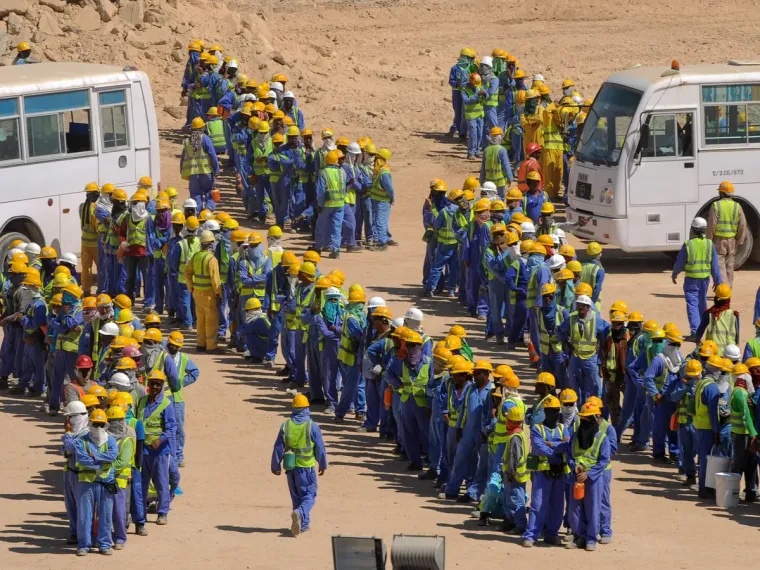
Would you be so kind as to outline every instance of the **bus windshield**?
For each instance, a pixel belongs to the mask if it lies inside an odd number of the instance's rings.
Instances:
[[[611,83],[604,83],[596,97],[585,121],[578,146],[576,156],[578,160],[595,164],[616,165],[620,159],[621,150],[634,115],[642,96],[642,92],[624,86]]]

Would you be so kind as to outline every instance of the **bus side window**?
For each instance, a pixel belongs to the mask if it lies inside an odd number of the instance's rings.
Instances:
[[[642,158],[661,158],[677,156],[677,141],[675,123],[675,115],[671,114],[658,114],[650,116],[647,122],[649,133],[648,139],[642,149]]]
[[[0,162],[7,161],[17,160],[21,159],[21,152],[19,130],[19,118],[18,99],[6,99],[0,101]]]
[[[693,113],[681,113],[676,115],[678,134],[678,145],[677,152],[679,157],[694,157],[694,140],[693,117]]]
[[[99,93],[99,107],[101,119],[101,127],[104,151],[105,150],[129,147],[129,139],[127,123],[127,114],[126,95],[124,90]]]
[[[24,97],[24,113],[26,117],[28,154],[30,158],[64,154],[92,152],[91,127],[91,119],[89,105],[89,91],[80,90]]]
[[[746,107],[747,130],[748,138],[748,142],[753,143],[760,143],[760,104],[748,104]]]

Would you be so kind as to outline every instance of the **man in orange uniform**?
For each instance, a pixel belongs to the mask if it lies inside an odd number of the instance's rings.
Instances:
[[[214,255],[215,238],[212,232],[204,229],[200,237],[200,251],[196,252],[186,266],[184,272],[189,290],[195,302],[197,318],[197,349],[202,352],[209,351],[217,351],[218,310],[221,300],[222,287],[220,278],[218,261]]]

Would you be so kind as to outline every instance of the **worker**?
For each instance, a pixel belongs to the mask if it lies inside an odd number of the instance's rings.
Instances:
[[[720,443],[721,433],[721,426],[718,414],[719,401],[721,396],[716,379],[720,374],[720,369],[722,365],[722,359],[717,355],[713,355],[708,358],[702,378],[696,383],[694,401],[695,405],[694,424],[696,429],[698,464],[698,497],[704,499],[715,499],[715,490],[706,486],[707,456],[711,454],[712,448]]]
[[[526,486],[530,476],[527,467],[527,459],[529,451],[528,440],[524,430],[525,411],[524,406],[515,405],[507,410],[504,428],[506,432],[503,455],[500,464],[504,481],[504,523],[501,528],[513,535],[522,536],[525,532],[527,525],[526,500]]]
[[[343,382],[343,386],[340,399],[335,409],[336,421],[341,422],[352,404],[355,404],[356,417],[363,423],[366,419],[366,386],[361,367],[362,363],[361,358],[363,353],[362,340],[367,323],[364,307],[366,300],[363,290],[356,290],[350,293],[343,318],[338,355],[339,369]]]
[[[104,523],[98,525],[97,532],[96,546],[101,554],[111,554],[113,543],[111,535],[111,527],[115,481],[113,465],[118,456],[118,447],[114,438],[106,432],[107,418],[106,412],[101,409],[95,409],[89,414],[90,424],[89,432],[73,439],[73,449],[75,460],[75,468],[78,472],[76,504],[77,508],[77,556],[86,556],[93,546],[92,542],[95,517]]]
[[[196,234],[200,224],[194,215],[187,218],[181,211],[172,216],[172,227],[174,234],[168,245],[167,254],[167,276],[169,290],[173,293],[169,296],[175,298],[176,322],[181,326],[182,330],[193,331],[194,311],[194,303],[188,289],[184,271],[189,262],[200,247],[200,243]],[[183,236],[184,231],[187,235]]]
[[[180,350],[184,345],[184,336],[178,331],[172,331],[168,336],[166,344],[167,358],[172,360],[177,372],[178,383],[177,381],[176,389],[172,388],[172,398],[176,424],[176,447],[175,452],[179,468],[185,466],[185,457],[184,452],[186,439],[185,424],[185,408],[184,389],[196,382],[200,375],[200,370],[193,360]]]
[[[268,158],[273,151],[273,144],[270,134],[270,125],[268,121],[262,120],[259,124],[255,136],[250,139],[248,149],[248,155],[252,157],[253,165],[253,173],[255,177],[255,193],[252,200],[248,200],[248,215],[250,219],[257,219],[264,224],[266,220],[267,211],[265,201],[266,197],[271,196],[270,171],[268,164]]]
[[[266,254],[272,265],[272,269],[267,277],[264,302],[262,308],[266,311],[271,324],[270,331],[270,338],[266,358],[272,367],[278,352],[281,333],[283,328],[284,314],[282,302],[283,295],[286,290],[287,278],[287,270],[290,264],[296,259],[294,255],[288,254],[286,262],[282,262],[286,255],[281,245],[282,229],[275,225],[269,228],[267,236],[268,245]]]
[[[123,251],[119,254],[121,243],[126,240],[126,220],[130,213],[127,204],[127,194],[122,188],[115,188],[111,194],[112,208],[106,236],[111,263],[111,272],[108,283],[109,288],[107,293],[113,297],[126,291],[126,272],[122,257]]]
[[[342,293],[338,287],[332,286],[322,292],[324,299],[321,311],[314,315],[313,319],[316,323],[318,342],[318,355],[316,360],[319,367],[319,377],[321,381],[322,392],[328,406],[335,409],[340,408],[338,395],[339,389],[339,377],[346,378],[339,370],[341,361],[340,356],[346,356],[346,352],[342,348],[345,343],[342,333],[345,322],[349,315],[342,305]],[[359,404],[365,399],[363,386],[358,385],[355,398],[357,419],[366,420],[364,411]],[[357,313],[362,310],[359,306]],[[310,342],[312,336],[310,331]]]
[[[537,317],[537,323],[539,331],[539,351],[541,356],[540,371],[553,373],[561,391],[567,386],[567,375],[566,371],[567,357],[562,350],[562,345],[557,338],[557,329],[560,324],[569,317],[569,311],[558,305],[556,301],[557,286],[553,283],[547,281],[541,288],[542,302]]]
[[[732,373],[735,379],[733,389],[730,394],[730,406],[731,440],[733,452],[730,471],[744,476],[744,495],[743,502],[750,503],[757,500],[758,477],[757,472],[757,455],[754,444],[757,437],[757,432],[755,427],[748,389],[752,384],[748,367],[741,363],[734,366]]]
[[[480,183],[483,184],[487,181],[492,182],[496,187],[498,196],[504,200],[507,185],[512,183],[513,177],[508,155],[506,150],[502,144],[504,133],[500,127],[494,127],[490,129],[488,137],[489,143],[485,148],[483,159],[481,164],[480,179]]]
[[[198,41],[191,41],[188,45],[188,57],[181,82],[181,97],[187,97],[187,106],[186,121],[183,129],[187,130],[190,129],[192,119],[201,115],[200,107],[197,102],[200,101],[191,95],[195,86],[195,80],[196,68],[200,62],[200,55],[202,50]]]
[[[493,58],[490,56],[484,56],[481,60],[478,71],[481,77],[483,90],[485,94],[482,98],[484,114],[484,119],[483,126],[481,130],[481,137],[482,141],[479,147],[482,155],[483,148],[487,147],[489,134],[495,128],[499,125],[497,113],[499,90],[499,77],[493,73]]]
[[[191,135],[184,140],[180,163],[181,176],[183,180],[189,181],[189,194],[196,202],[200,210],[204,207],[214,211],[215,205],[210,193],[215,187],[215,176],[219,174],[220,168],[216,152],[210,137],[204,133],[205,123],[202,118],[196,117],[191,124],[192,130]]]
[[[691,238],[684,243],[676,259],[671,276],[673,283],[676,284],[678,274],[685,270],[686,275],[683,287],[688,319],[690,327],[690,334],[687,340],[693,340],[700,321],[701,316],[707,309],[707,294],[711,275],[715,286],[723,283],[717,253],[712,241],[705,237],[707,223],[704,218],[695,217],[691,225]]]
[[[230,270],[230,262],[232,254],[231,232],[239,228],[238,222],[231,218],[223,220],[220,230],[217,235],[214,253],[219,265],[220,277],[222,288],[221,302],[219,308],[219,329],[217,333],[217,338],[219,342],[225,341],[230,323],[230,312],[234,312],[234,309],[230,311],[232,288],[232,282]]]
[[[578,393],[579,399],[583,400],[592,395],[597,396],[600,392],[597,355],[599,342],[598,338],[603,332],[603,321],[593,309],[591,298],[585,295],[578,295],[575,302],[576,310],[559,326],[557,334],[565,349],[564,350],[570,357],[568,369],[568,386]]]
[[[124,254],[124,263],[126,271],[126,290],[127,294],[133,302],[137,298],[136,283],[138,269],[145,285],[145,294],[146,306],[152,305],[153,289],[152,276],[150,272],[151,262],[154,253],[153,244],[155,233],[154,221],[147,210],[148,197],[145,193],[138,191],[131,197],[131,209],[125,219],[127,248]]]
[[[153,304],[144,304],[148,310],[155,310],[161,315],[164,311],[165,301],[171,317],[174,300],[169,298],[167,294],[166,260],[168,251],[168,243],[172,236],[172,220],[170,211],[171,207],[169,201],[165,199],[158,199],[156,206],[156,212],[153,222],[153,233],[151,246],[153,250],[153,257],[150,261],[150,272],[152,280],[152,288],[153,298],[148,300]]]
[[[543,190],[543,182],[541,178],[541,168],[539,160],[542,152],[542,147],[537,143],[533,142],[526,145],[526,159],[521,162],[517,170],[517,176],[518,188],[522,193],[527,193],[528,189],[528,182],[527,175],[534,172],[538,174],[538,186],[539,190]]]
[[[583,263],[580,279],[583,282],[589,284],[592,288],[591,298],[596,307],[597,312],[601,312],[601,294],[605,276],[605,271],[601,264],[602,248],[597,242],[590,242],[586,249],[586,254],[590,257],[589,261]]]
[[[64,385],[63,396],[63,402],[65,407],[72,401],[82,400],[81,399],[95,383],[93,376],[94,366],[90,357],[86,355],[80,355],[77,359],[75,365],[75,376],[71,378],[69,382]]]
[[[541,176],[544,183],[544,188],[550,200],[555,201],[560,200],[564,194],[562,187],[563,171],[564,166],[563,157],[564,143],[563,139],[564,121],[560,114],[560,107],[551,101],[543,111],[542,120],[543,140],[541,154]]]
[[[740,329],[739,312],[731,309],[731,301],[732,291],[730,285],[722,283],[715,287],[714,305],[702,313],[700,322],[695,335],[697,342],[701,341],[703,334],[707,340],[713,340],[717,345],[719,354],[722,354],[726,346],[732,344],[738,345],[740,336]]]
[[[435,258],[435,252],[437,244],[436,233],[434,226],[434,222],[441,210],[445,208],[448,202],[446,197],[447,187],[445,182],[435,177],[430,184],[430,191],[428,196],[423,203],[422,214],[424,231],[423,240],[426,244],[426,252],[423,264],[423,274],[422,285],[424,286],[429,277],[430,270]]]
[[[127,540],[127,521],[130,497],[128,488],[132,475],[132,464],[136,449],[136,433],[127,426],[125,410],[120,406],[114,406],[107,409],[106,415],[108,420],[107,432],[116,441],[118,453],[116,458],[112,465],[117,489],[113,499],[112,521],[113,527],[113,550],[122,550]]]
[[[755,319],[754,325],[755,327],[755,336],[747,341],[744,350],[742,358],[745,361],[750,358],[755,357],[760,357],[760,317]]]
[[[212,231],[205,230],[200,235],[200,251],[196,252],[185,267],[184,273],[187,283],[188,290],[193,296],[196,308],[198,321],[196,347],[200,352],[218,352],[217,343],[218,321],[218,308],[221,301],[221,284],[218,261],[213,254],[215,240]]]
[[[379,430],[381,438],[391,434],[388,425],[388,412],[384,405],[384,393],[386,388],[385,373],[394,352],[394,345],[391,337],[392,329],[391,321],[392,315],[389,309],[384,305],[377,304],[379,299],[374,297],[369,300],[367,307],[370,311],[370,321],[373,332],[364,339],[367,345],[366,356],[368,364],[364,371],[367,413],[365,422],[358,430],[373,433]]]
[[[28,387],[30,396],[39,396],[46,388],[46,374],[45,369],[46,351],[45,336],[46,338],[48,307],[41,295],[41,287],[42,283],[39,275],[29,271],[21,284],[31,293],[31,298],[23,311],[23,315],[18,322],[21,326],[23,347],[19,346],[17,350],[23,350],[22,358],[18,376],[18,384],[9,391],[13,395],[24,395]]]
[[[101,187],[99,196],[96,201],[93,213],[95,220],[98,237],[98,255],[97,260],[98,274],[97,293],[108,292],[110,285],[110,280],[113,270],[108,238],[108,233],[110,226],[112,207],[111,194],[115,188],[112,183],[106,183]],[[55,267],[54,262],[56,255],[54,248],[43,248],[41,255],[44,271],[43,284],[46,285]]]
[[[559,545],[558,535],[564,512],[564,498],[565,476],[569,471],[567,457],[569,450],[564,427],[560,421],[560,402],[555,396],[549,395],[544,398],[542,406],[543,420],[530,428],[531,454],[536,464],[527,466],[531,471],[531,489],[530,508],[526,530],[522,536],[522,547],[531,548],[543,533],[544,542],[550,545]]]
[[[319,250],[330,250],[330,259],[337,259],[340,255],[340,250],[347,180],[345,171],[338,166],[339,151],[331,150],[325,156],[325,168],[321,169],[317,176],[316,188],[317,192],[317,204],[320,210],[317,222],[315,245]]]
[[[484,111],[484,101],[487,97],[487,93],[483,87],[481,76],[477,73],[473,72],[469,76],[467,81],[460,90],[463,104],[463,112],[467,130],[467,159],[476,159],[482,157],[481,146],[483,135]]]
[[[266,285],[271,275],[273,268],[273,261],[266,253],[263,247],[261,235],[253,231],[247,238],[248,247],[241,253],[237,263],[237,282],[239,286],[238,295],[238,317],[242,323],[244,307],[248,299],[256,297],[263,305],[266,301]]]
[[[679,455],[685,478],[681,484],[687,487],[695,488],[697,484],[697,470],[695,461],[696,451],[696,432],[694,424],[694,406],[695,388],[702,376],[703,366],[699,359],[689,359],[685,364],[683,377],[680,382],[673,382],[667,394],[669,399],[677,404],[677,412]]]
[[[171,399],[164,389],[166,378],[162,370],[153,370],[147,377],[148,394],[138,400],[136,418],[143,423],[145,432],[145,442],[141,481],[142,489],[146,492],[152,481],[158,495],[157,511],[158,516],[155,524],[162,525],[168,524],[168,514],[170,503],[169,474],[170,468],[170,457],[176,434],[176,418]]]
[[[522,199],[522,211],[534,225],[538,225],[541,214],[541,210],[544,204],[550,201],[548,194],[542,190],[542,180],[540,174],[534,171],[526,173],[526,183],[527,187]]]
[[[433,229],[435,233],[436,250],[428,278],[423,287],[423,296],[432,297],[433,293],[437,289],[445,268],[446,286],[449,298],[455,298],[459,267],[457,256],[458,244],[457,232],[465,228],[457,228],[456,217],[460,209],[460,204],[463,199],[463,192],[458,189],[452,189],[447,195],[449,203],[439,211],[437,216],[433,221]]]
[[[347,188],[345,199],[342,229],[342,243],[346,248],[347,253],[361,251],[363,247],[357,244],[357,203],[360,208],[363,195],[368,192],[371,180],[360,167],[362,151],[358,143],[354,142],[347,145],[346,158],[341,166],[346,174]]]
[[[496,338],[496,344],[501,345],[505,344],[505,334],[507,330],[505,326],[505,317],[507,326],[511,326],[508,311],[508,290],[506,277],[508,268],[511,261],[509,248],[512,244],[508,242],[506,227],[503,223],[496,223],[490,228],[491,242],[483,251],[483,264],[487,281],[491,332]],[[508,234],[516,239],[516,233]]]
[[[748,229],[745,215],[742,206],[732,198],[736,189],[731,181],[722,181],[718,187],[719,199],[712,204],[707,222],[706,238],[713,240],[720,267],[721,282],[733,287],[733,278],[736,249],[745,242]]]
[[[372,236],[373,245],[371,249],[378,251],[384,251],[388,245],[398,245],[391,237],[389,230],[389,223],[391,208],[395,202],[395,191],[393,185],[391,171],[388,165],[392,152],[386,148],[379,148],[374,155],[374,165],[372,175],[372,181],[369,191],[371,202]],[[370,154],[368,150],[369,144],[365,148],[365,153]]]
[[[453,356],[452,352],[444,347],[440,346],[434,349],[431,360],[433,365],[433,382],[428,386],[426,395],[430,404],[431,413],[430,418],[428,449],[429,465],[428,470],[418,475],[418,480],[430,480],[437,481],[448,477],[449,467],[448,467],[445,447],[446,443],[445,439],[447,426],[442,415],[446,405],[446,385],[450,378],[449,369],[450,371],[449,361]],[[378,307],[381,313],[390,314],[386,307]],[[393,344],[387,338],[388,345]]]
[[[224,123],[217,106],[211,106],[206,113],[206,122],[204,128],[204,134],[210,138],[212,145],[217,156],[226,153],[226,144]]]
[[[483,253],[490,242],[490,201],[485,197],[476,202],[474,209],[474,216],[467,228],[468,236],[464,253],[467,272],[466,286],[467,290],[467,308],[471,316],[475,317],[481,320],[486,320],[488,311],[488,301],[486,295],[482,293],[484,288]]]
[[[293,397],[291,417],[283,423],[274,445],[271,463],[272,474],[279,476],[285,468],[292,503],[291,532],[295,536],[310,529],[310,512],[315,503],[317,492],[317,474],[322,477],[328,466],[326,451],[321,431],[318,425],[310,419],[309,402],[306,396],[298,394]]]
[[[81,236],[81,250],[82,284],[83,289],[88,295],[91,290],[92,284],[92,270],[93,264],[97,266],[98,258],[98,243],[97,220],[95,216],[95,205],[100,195],[100,190],[96,182],[90,182],[85,187],[85,200],[79,207],[79,212]],[[98,267],[98,274],[102,271],[102,267]]]
[[[465,47],[460,50],[460,54],[457,61],[450,70],[449,75],[449,84],[452,90],[452,104],[454,115],[454,119],[449,131],[449,136],[454,136],[458,134],[460,139],[464,139],[467,135],[463,112],[462,89],[467,84],[469,71],[471,65],[474,60],[476,54],[471,48]]]
[[[544,144],[543,137],[543,110],[539,105],[539,99],[540,95],[537,89],[530,89],[525,92],[525,100],[524,111],[520,118],[520,122],[523,133],[523,150],[528,157],[528,145],[531,143],[536,143],[542,148]]]
[[[611,442],[606,429],[606,421],[602,419],[599,407],[591,402],[586,402],[580,409],[578,427],[574,430],[569,448],[571,469],[575,475],[575,485],[582,484],[584,488],[582,499],[575,499],[575,492],[570,494],[570,524],[574,537],[573,541],[567,544],[565,548],[574,549],[583,548],[587,551],[595,551],[600,530],[604,539],[604,533],[600,528],[600,524],[604,487],[604,475],[610,464],[612,454]]]
[[[267,355],[271,324],[267,316],[262,310],[261,301],[255,297],[251,297],[245,302],[244,309],[244,317],[237,331],[243,341],[244,352],[243,354],[245,358],[255,364],[262,364]]]
[[[547,252],[545,247],[540,242],[534,242],[529,249],[527,261],[528,279],[526,305],[528,312],[529,341],[528,349],[531,362],[534,368],[540,367],[540,355],[538,351],[540,344],[540,338],[539,317],[543,301],[542,290],[543,286],[551,281],[551,271],[546,264]]]
[[[56,347],[53,374],[51,384],[48,390],[48,414],[52,416],[57,415],[60,406],[65,375],[71,378],[75,378],[75,364],[78,356],[79,338],[83,329],[83,322],[81,305],[82,291],[78,285],[70,284],[63,290],[61,311],[54,321],[54,325],[56,332]]]
[[[515,350],[517,343],[524,344],[524,331],[527,318],[527,296],[530,273],[527,263],[529,252],[534,244],[532,240],[526,239],[520,242],[520,256],[516,259],[512,260],[507,271],[506,281],[509,292],[508,319],[510,326],[507,349]]]
[[[619,425],[622,408],[620,401],[624,389],[626,366],[626,359],[628,348],[628,332],[626,326],[626,314],[617,310],[611,313],[611,327],[610,332],[603,341],[601,348],[601,368],[603,383],[602,393],[609,417],[609,422],[614,426]]]
[[[32,49],[31,45],[25,41],[21,41],[16,47],[16,55],[12,61],[11,65],[17,65],[39,63],[31,57]]]
[[[84,403],[78,400],[70,403],[64,411],[65,420],[61,451],[66,461],[64,465],[64,502],[68,519],[69,533],[67,540],[67,545],[78,545],[77,530],[78,519],[77,514],[77,499],[78,471],[76,467],[76,459],[74,447],[74,440],[83,436],[89,431],[87,410]]]

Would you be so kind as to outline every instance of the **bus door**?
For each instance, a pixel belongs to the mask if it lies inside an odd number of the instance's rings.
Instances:
[[[694,203],[698,201],[698,170],[696,162],[695,122],[696,118],[696,110],[655,112],[643,116],[637,149],[631,164],[629,179],[629,202],[631,206],[665,205]]]
[[[100,132],[99,171],[98,179],[101,185],[110,181],[118,187],[130,188],[136,186],[137,176],[133,130],[131,126],[129,86],[113,86],[97,90],[95,94],[97,98]]]

